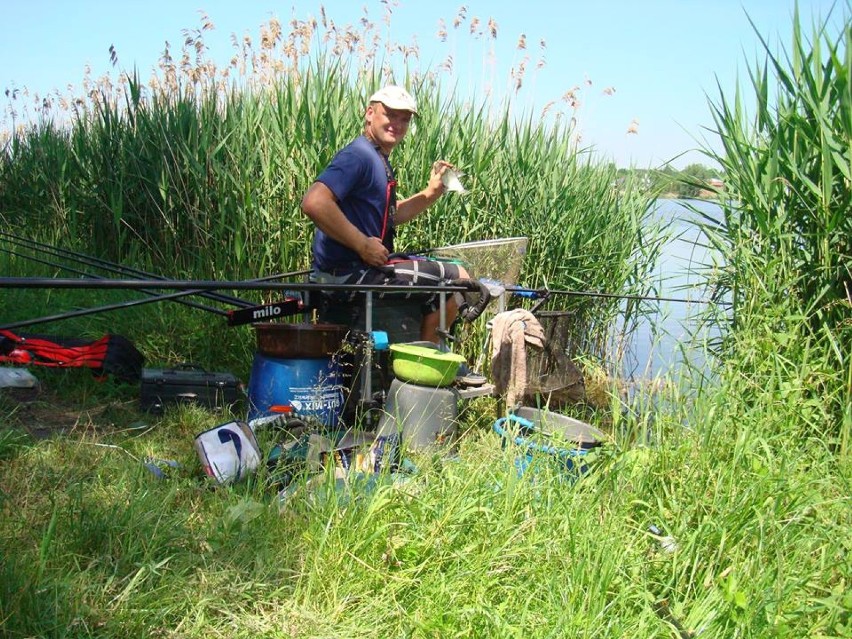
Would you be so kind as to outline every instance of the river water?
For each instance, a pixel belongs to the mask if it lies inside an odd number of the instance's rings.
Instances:
[[[645,307],[650,313],[640,321],[629,351],[623,362],[623,373],[628,378],[651,378],[670,373],[674,375],[687,362],[701,367],[704,361],[704,349],[699,345],[703,340],[714,337],[714,332],[700,327],[699,316],[708,306],[703,302],[708,296],[705,286],[706,270],[718,258],[708,249],[696,223],[702,213],[718,219],[721,214],[721,208],[716,203],[699,200],[676,200],[662,199],[657,202],[656,217],[668,224],[671,238],[665,245],[652,277],[657,296],[682,299],[687,301],[650,303]]]

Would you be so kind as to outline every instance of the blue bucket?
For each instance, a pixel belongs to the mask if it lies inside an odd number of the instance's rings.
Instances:
[[[550,458],[557,463],[557,468],[573,477],[585,473],[588,469],[584,459],[588,452],[601,446],[605,437],[603,432],[587,423],[559,414],[533,408],[524,407],[507,416],[496,420],[492,429],[501,437],[504,448],[510,445],[517,447],[515,465],[519,475],[523,475],[536,456]]]
[[[325,427],[335,427],[339,425],[344,404],[344,387],[339,362],[335,357],[294,359],[275,358],[257,352],[254,357],[248,388],[249,413],[248,422],[252,428],[287,417],[294,417],[313,422]]]

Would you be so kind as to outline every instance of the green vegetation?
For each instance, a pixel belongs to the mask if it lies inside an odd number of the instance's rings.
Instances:
[[[723,201],[723,220],[706,220],[708,238],[721,253],[725,267],[718,272],[717,293],[733,301],[726,351],[755,373],[766,372],[785,397],[789,391],[798,397],[802,411],[817,410],[804,421],[809,436],[829,437],[828,443],[848,451],[852,414],[852,380],[849,357],[852,347],[852,323],[849,316],[852,297],[852,191],[849,184],[852,177],[852,95],[849,90],[852,55],[850,26],[836,38],[823,27],[814,28],[808,40],[797,21],[790,50],[774,55],[767,49],[767,63],[750,73],[758,110],[750,119],[743,111],[741,95],[723,96],[713,110],[726,153],[716,158],[725,169],[729,199]]]
[[[680,172],[667,165],[651,175],[652,183],[659,191],[671,197],[686,198],[705,198],[713,195],[713,191],[719,191],[718,187],[714,187],[714,180],[724,181],[721,172],[700,164],[689,164]]]
[[[342,32],[331,23],[295,22],[287,34],[275,19],[261,29],[260,43],[240,42],[231,65],[220,71],[202,55],[207,21],[184,46],[181,65],[164,53],[159,74],[146,85],[134,75],[115,85],[102,80],[88,95],[72,101],[76,114],[67,128],[55,125],[52,118],[13,136],[0,161],[0,210],[5,227],[54,239],[69,237],[82,251],[172,277],[237,280],[308,268],[313,226],[299,210],[301,195],[337,151],[361,131],[365,99],[389,77],[412,88],[422,111],[411,134],[393,154],[401,195],[422,188],[434,159],[447,158],[466,172],[467,197],[445,197],[420,221],[400,228],[398,248],[412,250],[491,238],[527,236],[534,256],[525,266],[525,285],[616,292],[646,293],[645,276],[662,235],[648,224],[651,197],[634,183],[614,190],[614,169],[597,166],[575,150],[571,129],[560,123],[545,128],[540,119],[518,113],[511,96],[499,112],[446,97],[441,69],[419,72],[409,60],[411,53],[385,58],[395,46],[382,42],[378,26],[368,22],[361,31]],[[598,344],[606,343],[608,326],[618,311],[616,301],[602,301],[589,311],[586,304],[582,329],[597,333]]]
[[[416,456],[417,473],[369,487],[355,481],[340,488],[329,475],[280,502],[265,470],[237,485],[213,489],[201,479],[191,437],[224,417],[193,409],[171,410],[163,419],[138,421],[131,389],[96,385],[76,371],[36,371],[56,395],[28,405],[0,395],[0,629],[8,637],[446,637],[852,637],[852,522],[850,444],[852,409],[849,276],[850,116],[849,72],[852,31],[848,4],[841,34],[817,27],[807,42],[797,21],[790,50],[752,67],[758,114],[744,114],[740,96],[722,96],[713,108],[726,153],[713,158],[725,173],[724,220],[707,220],[706,237],[725,257],[710,283],[733,304],[730,315],[716,314],[724,339],[708,357],[713,371],[690,371],[628,401],[612,388],[610,406],[584,415],[610,434],[605,446],[586,460],[591,472],[573,481],[540,458],[522,476],[490,427],[494,417],[491,399],[480,400],[465,422],[457,457]],[[267,230],[282,242],[306,230],[293,201],[316,167],[289,167],[287,154],[268,153],[269,165],[251,163],[249,154],[291,142],[266,130],[267,103],[281,110],[277,126],[309,127],[312,114],[352,108],[330,128],[354,127],[328,143],[300,145],[300,153],[328,154],[357,127],[357,106],[370,81],[320,62],[295,90],[228,96],[256,120],[235,118],[228,139],[210,134],[204,154],[182,156],[175,173],[134,164],[120,149],[157,161],[127,118],[151,117],[145,135],[182,150],[189,143],[175,131],[158,138],[152,131],[199,118],[203,101],[96,110],[74,128],[75,160],[59,128],[35,129],[13,143],[0,171],[0,213],[11,227],[21,227],[32,210],[45,211],[45,234],[58,236],[62,223],[78,232],[77,245],[163,272],[255,277],[259,271],[305,266],[306,237],[284,247],[268,246]],[[638,287],[653,252],[637,236],[646,210],[638,183],[612,193],[613,173],[577,158],[560,134],[498,120],[495,134],[475,109],[456,109],[425,76],[418,92],[421,101],[459,127],[450,138],[436,115],[402,151],[406,183],[416,183],[439,148],[470,174],[471,200],[446,200],[424,230],[405,229],[413,246],[437,233],[446,244],[483,235],[529,234],[534,238],[526,274],[537,284]],[[205,335],[217,335],[207,354],[228,349],[225,338],[187,310],[162,306],[129,315],[127,331],[142,338],[148,355],[200,348]],[[244,159],[240,189],[208,220],[204,177],[218,194],[228,164],[216,164],[219,153]],[[64,172],[94,163],[111,144],[113,172],[100,183],[56,181],[42,163],[55,159]],[[71,420],[52,438],[35,440],[25,432],[73,400],[91,412]],[[161,197],[151,229],[133,203],[148,179],[152,201]],[[176,459],[182,467],[159,481],[141,463],[147,457]],[[21,260],[2,254],[2,272],[20,272]],[[648,533],[652,525],[674,540],[673,544]],[[518,212],[501,227],[505,209]],[[244,257],[235,259],[239,234]]]

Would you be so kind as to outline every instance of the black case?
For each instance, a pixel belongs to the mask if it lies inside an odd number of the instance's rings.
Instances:
[[[198,366],[191,364],[185,364],[169,369],[145,368],[142,372],[140,403],[142,410],[158,414],[163,412],[166,405],[184,402],[197,404],[212,409],[225,409],[237,402],[240,384],[236,377],[230,373],[216,372],[209,372]]]

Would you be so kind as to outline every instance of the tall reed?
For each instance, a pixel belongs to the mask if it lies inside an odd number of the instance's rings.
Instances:
[[[382,29],[366,19],[360,30],[339,28],[323,13],[322,22],[293,20],[288,33],[275,18],[262,26],[259,41],[234,40],[234,56],[228,68],[218,69],[205,55],[204,33],[214,27],[203,17],[201,28],[190,32],[179,56],[165,50],[159,70],[145,86],[137,74],[92,84],[88,95],[72,103],[76,113],[68,126],[42,124],[15,135],[0,164],[0,210],[7,224],[54,235],[67,229],[80,247],[115,260],[138,262],[167,275],[242,279],[308,267],[313,227],[299,209],[301,196],[336,151],[360,133],[366,97],[385,81],[407,84],[419,99],[422,113],[409,137],[393,155],[402,195],[422,188],[434,159],[445,158],[466,172],[470,196],[444,198],[426,217],[400,229],[400,248],[404,250],[522,234],[530,238],[530,253],[524,272],[525,285],[641,294],[650,262],[645,248],[660,241],[644,224],[651,195],[632,184],[616,186],[615,171],[578,149],[568,116],[535,117],[519,107],[511,92],[502,104],[447,93],[446,70],[417,68],[416,50],[384,40]],[[600,302],[586,315],[604,331],[617,310],[617,302]],[[496,24],[489,24],[490,37],[496,37]],[[514,71],[520,91],[520,69]]]
[[[852,94],[849,89],[852,61],[852,26],[849,3],[835,8],[843,12],[843,20],[817,22],[807,37],[796,12],[790,46],[776,54],[764,39],[765,61],[754,64],[749,71],[756,112],[748,114],[740,90],[732,96],[722,94],[712,110],[725,152],[712,155],[724,169],[723,220],[708,220],[706,227],[712,242],[721,250],[725,266],[716,289],[733,303],[727,353],[744,367],[763,372],[766,358],[775,363],[767,383],[778,386],[780,392],[801,392],[805,404],[815,401],[829,409],[817,418],[803,420],[802,428],[809,433],[826,435],[847,450],[852,429],[852,321],[852,214]],[[801,361],[810,361],[812,370],[801,369]]]

